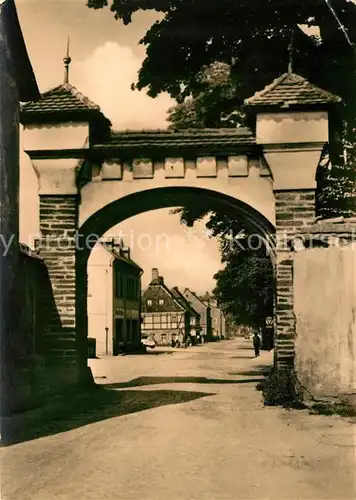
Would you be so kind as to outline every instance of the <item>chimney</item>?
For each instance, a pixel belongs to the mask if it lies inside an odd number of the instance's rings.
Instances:
[[[128,247],[122,247],[121,250],[121,252],[124,258],[129,259],[130,259],[130,248]]]
[[[104,243],[113,250],[118,249],[118,250],[122,247],[123,243],[121,239],[116,237],[112,237],[112,238],[104,240]]]
[[[154,280],[158,280],[159,276],[159,272],[157,268],[152,268],[152,281]]]

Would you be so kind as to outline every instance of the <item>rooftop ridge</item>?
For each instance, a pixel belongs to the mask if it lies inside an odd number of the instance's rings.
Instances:
[[[193,128],[176,130],[164,129],[132,129],[112,130],[111,136],[113,137],[121,135],[146,135],[153,134],[173,136],[186,135],[202,135],[206,134],[227,135],[253,135],[253,131],[246,127],[237,128]]]

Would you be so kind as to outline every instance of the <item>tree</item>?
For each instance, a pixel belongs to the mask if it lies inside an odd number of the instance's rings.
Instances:
[[[273,267],[270,258],[257,252],[242,251],[234,253],[230,258],[227,266],[214,276],[217,282],[214,294],[219,301],[224,304],[225,311],[232,316],[236,324],[242,324],[259,327],[264,325],[266,317],[273,315],[273,304],[274,290]]]
[[[231,211],[227,211],[221,204],[208,201],[175,209],[171,213],[180,214],[181,219],[188,226],[192,226],[196,221],[207,218],[206,225],[210,232],[211,237],[216,237],[220,244],[222,259],[226,266],[214,276],[216,283],[214,294],[225,311],[231,315],[236,324],[244,324],[252,326],[260,326],[264,325],[266,317],[273,315],[274,285],[274,278],[272,262],[262,239],[257,235],[252,235],[247,227],[238,220]]]
[[[345,105],[333,118],[329,153],[332,167],[330,171],[323,172],[324,190],[319,196],[321,215],[351,214],[355,212],[355,179],[356,161],[354,152],[356,142],[356,4],[349,0],[203,0],[112,0],[110,7],[117,19],[129,24],[134,13],[140,10],[156,10],[161,18],[153,24],[139,43],[147,47],[146,56],[138,75],[138,80],[135,87],[139,90],[146,88],[149,95],[155,97],[161,92],[167,92],[181,104],[188,97],[199,99],[184,104],[176,110],[173,121],[178,125],[184,121],[191,126],[219,126],[219,117],[213,109],[211,98],[224,95],[221,84],[210,93],[206,104],[203,95],[208,83],[202,76],[204,70],[217,62],[228,65],[231,69],[231,84],[234,91],[234,98],[221,100],[234,107],[229,110],[239,112],[244,99],[271,82],[278,75],[286,71],[288,64],[288,46],[293,29],[295,33],[293,64],[294,71],[305,76],[315,83],[342,97]],[[320,28],[320,37],[307,37],[300,28],[301,24]],[[95,9],[108,6],[108,0],[88,0],[88,6]],[[192,115],[195,108],[197,119]]]
[[[202,85],[201,91],[194,97],[189,97],[168,110],[168,120],[170,123],[169,129],[204,128],[234,127],[245,122],[245,115],[239,108],[236,98],[236,89],[231,77],[231,66],[217,61],[203,68],[197,77]]]

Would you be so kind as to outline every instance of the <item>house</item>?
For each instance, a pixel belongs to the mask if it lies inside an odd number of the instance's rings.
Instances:
[[[209,305],[211,313],[211,317],[212,339],[217,340],[221,338],[225,338],[226,332],[226,322],[224,314],[218,306],[218,300],[207,292],[200,298],[206,305]]]
[[[130,257],[130,250],[124,247],[122,241],[113,239],[112,241],[101,241],[94,248],[88,262],[88,337],[96,339],[96,354],[101,355],[116,355],[121,351],[139,349],[141,342],[140,328],[141,276],[143,271]]]
[[[188,288],[185,288],[183,294],[185,298],[199,314],[200,316],[201,335],[204,342],[205,341],[210,340],[212,335],[211,310],[210,306],[202,300],[192,291]]]
[[[183,294],[179,291],[178,287],[171,288],[171,292],[177,301],[183,306],[186,311],[185,321],[186,325],[186,337],[190,337],[191,340],[194,345],[201,342],[201,328],[200,321],[201,317],[197,310],[186,299]]]
[[[159,345],[172,345],[172,340],[179,341],[182,345],[190,335],[196,336],[200,330],[199,315],[184,298],[177,288],[171,290],[165,285],[163,277],[159,275],[158,268],[152,269],[152,278],[150,283],[142,295],[142,336],[146,338],[151,338]]]

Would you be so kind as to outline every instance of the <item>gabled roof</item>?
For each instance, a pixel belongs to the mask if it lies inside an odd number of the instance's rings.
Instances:
[[[195,292],[192,291],[188,288],[186,288],[185,291],[187,291],[203,305],[206,307],[208,307],[206,303],[202,300],[202,298],[198,296]]]
[[[312,84],[302,76],[292,73],[286,73],[277,78],[263,89],[244,101],[245,106],[258,107],[264,107],[268,106],[286,108],[292,107],[324,105],[341,102],[341,98]]]
[[[182,293],[181,293],[177,287],[175,287],[171,289],[171,293],[178,303],[185,309],[193,315],[199,318],[200,318],[200,315],[186,299]]]
[[[181,150],[181,149],[205,147],[220,149],[224,147],[230,147],[254,145],[256,141],[254,136],[251,130],[245,127],[230,129],[190,129],[177,131],[165,130],[136,130],[112,131],[110,139],[106,142],[94,145],[94,149],[99,152],[107,152],[131,150],[142,150],[151,149],[155,150],[176,149]]]
[[[37,101],[31,101],[22,106],[21,112],[22,118],[25,122],[32,118],[51,119],[87,119],[92,116],[100,116],[108,121],[101,112],[100,107],[78,91],[72,84],[65,83],[47,91],[41,95],[41,99]]]
[[[104,242],[100,242],[100,245],[116,260],[124,262],[129,265],[138,269],[138,270],[143,271],[141,267],[135,262],[130,258],[124,255],[118,251],[109,244]]]
[[[153,279],[146,288],[143,292],[142,295],[146,295],[146,293],[150,290],[152,286],[160,286],[174,301],[178,306],[179,308],[184,310],[185,306],[178,300],[172,290],[171,290],[166,286],[162,277],[157,278],[159,279]],[[143,308],[144,310],[144,305]]]

